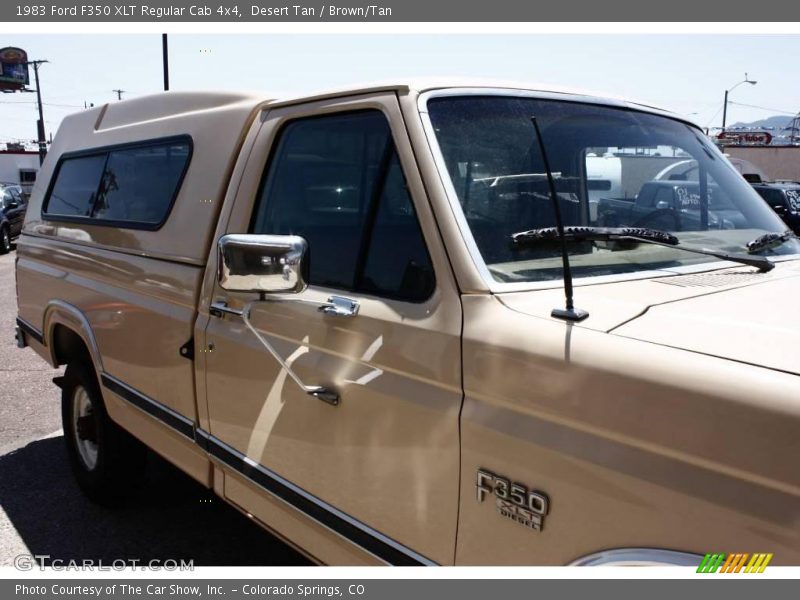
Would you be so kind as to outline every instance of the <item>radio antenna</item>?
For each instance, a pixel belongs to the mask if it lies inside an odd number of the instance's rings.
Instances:
[[[561,248],[563,268],[564,288],[566,303],[565,308],[554,308],[551,312],[552,317],[574,322],[582,321],[589,316],[588,311],[574,308],[573,297],[573,286],[572,277],[567,246],[554,178],[551,169],[541,133],[536,117],[532,115],[531,120],[535,130],[547,177],[550,195],[553,204],[557,230],[561,244]]]

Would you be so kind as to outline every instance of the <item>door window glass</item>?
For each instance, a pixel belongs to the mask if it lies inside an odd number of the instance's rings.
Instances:
[[[358,286],[359,290],[376,295],[382,295],[410,301],[423,301],[432,293],[434,285],[433,269],[417,218],[396,153],[393,153],[382,189],[365,263]]]
[[[388,122],[380,111],[365,111],[292,121],[283,128],[267,172],[256,207],[251,229],[252,233],[291,234],[304,237],[309,244],[310,284],[409,300],[422,300],[431,294],[433,277],[430,261],[394,147]]]

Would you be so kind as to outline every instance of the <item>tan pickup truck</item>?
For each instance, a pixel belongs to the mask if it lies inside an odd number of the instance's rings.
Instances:
[[[31,346],[53,366],[66,365],[62,388],[65,438],[78,483],[93,500],[111,505],[126,500],[141,479],[147,446],[318,562],[329,564],[697,564],[707,552],[772,553],[772,564],[800,564],[800,310],[800,244],[699,128],[671,113],[626,101],[530,86],[499,86],[478,82],[381,85],[281,100],[230,93],[166,93],[88,109],[64,119],[34,189],[17,252],[18,344]],[[634,205],[639,191],[656,180],[667,192],[603,222],[597,204]],[[693,190],[675,202],[675,188]]]

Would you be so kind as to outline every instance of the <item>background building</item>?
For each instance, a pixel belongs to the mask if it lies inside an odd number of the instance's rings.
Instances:
[[[23,148],[16,148],[11,144],[6,150],[0,150],[0,182],[20,184],[26,194],[30,194],[39,168],[39,156],[37,151],[27,150]]]
[[[764,174],[765,180],[783,180],[800,181],[800,146],[727,146],[723,151],[729,156],[745,160],[759,167]]]

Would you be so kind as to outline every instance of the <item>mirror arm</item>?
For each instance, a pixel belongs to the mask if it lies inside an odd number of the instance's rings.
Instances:
[[[254,327],[250,321],[250,314],[252,306],[257,302],[266,301],[298,301],[318,305],[325,305],[322,303],[297,299],[270,298],[265,300],[255,300],[247,303],[243,308],[241,314],[243,321],[245,325],[261,343],[270,354],[274,357],[295,383],[306,393],[334,406],[339,405],[339,395],[335,391],[319,386],[311,386],[305,385],[291,367],[280,355],[266,338]]]

